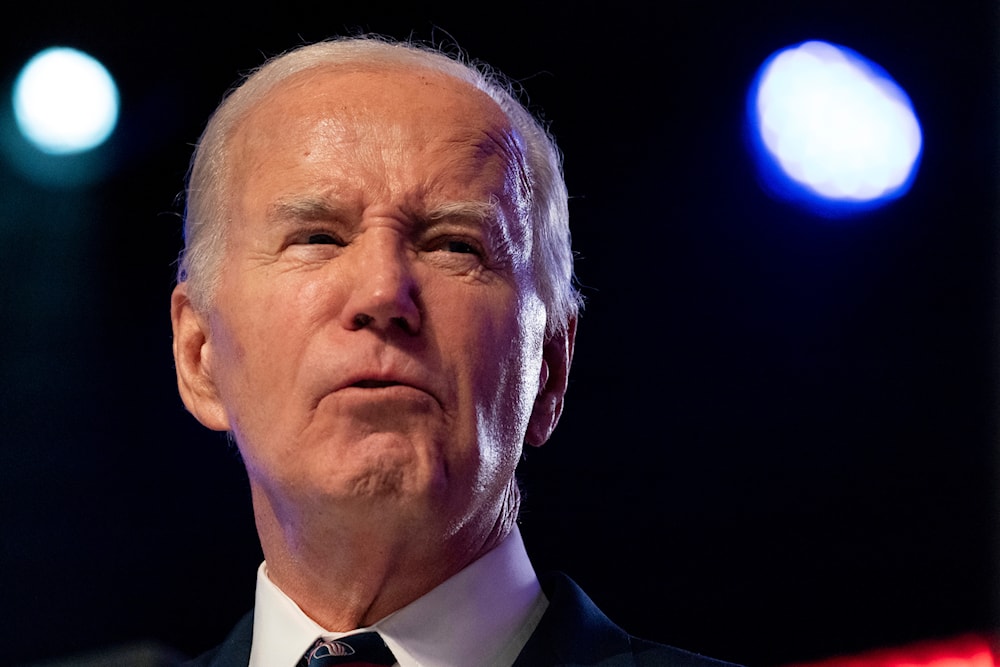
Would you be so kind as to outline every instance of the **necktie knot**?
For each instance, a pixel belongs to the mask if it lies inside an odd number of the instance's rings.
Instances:
[[[375,632],[365,632],[332,640],[318,639],[304,655],[298,667],[330,667],[336,665],[352,665],[357,667],[394,665],[396,661],[393,655],[380,636]]]

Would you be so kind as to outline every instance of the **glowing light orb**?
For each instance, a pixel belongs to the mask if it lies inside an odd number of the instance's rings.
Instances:
[[[759,164],[776,192],[800,201],[810,198],[850,205],[873,205],[903,195],[911,184],[922,148],[922,132],[908,97],[884,70],[851,50],[820,41],[810,41],[775,53],[762,67],[750,92],[748,110],[758,149]]]
[[[44,152],[51,154],[66,154],[82,152],[98,146],[109,137],[117,122],[119,107],[119,95],[114,81],[104,66],[89,55],[71,48],[55,47],[40,52],[25,65],[14,84],[13,104],[16,123],[26,138]]]

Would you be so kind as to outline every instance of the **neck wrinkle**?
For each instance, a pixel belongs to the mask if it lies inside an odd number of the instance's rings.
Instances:
[[[520,498],[516,480],[511,479],[496,512],[496,518],[487,530],[457,530],[452,539],[435,539],[410,529],[386,530],[383,523],[375,529],[344,526],[338,523],[293,520],[284,516],[280,519],[265,494],[252,483],[254,513],[270,579],[316,623],[330,632],[346,632],[372,625],[425,594],[498,546],[514,529]]]

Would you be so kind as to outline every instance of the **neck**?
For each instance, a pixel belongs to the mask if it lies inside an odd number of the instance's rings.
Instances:
[[[456,529],[413,521],[412,517],[386,519],[378,512],[350,513],[347,517],[316,512],[279,513],[263,492],[253,488],[254,511],[269,578],[309,616],[326,630],[342,632],[369,626],[427,593],[497,546],[512,531],[518,503],[516,483],[512,483],[505,499],[490,518],[470,522]]]

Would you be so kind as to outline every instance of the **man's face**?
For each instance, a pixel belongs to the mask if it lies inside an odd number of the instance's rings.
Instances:
[[[514,470],[533,411],[545,430],[554,422],[550,402],[536,410],[538,396],[550,373],[544,350],[545,314],[529,270],[530,231],[524,226],[524,179],[520,141],[495,102],[464,83],[436,73],[411,70],[337,72],[319,69],[296,74],[268,95],[240,125],[230,144],[230,217],[219,285],[208,313],[193,313],[179,285],[174,304],[175,344],[195,358],[201,391],[182,391],[189,408],[209,427],[232,431],[246,463],[256,503],[265,501],[275,515],[290,520],[305,507],[327,511],[388,507],[409,521],[440,521],[445,531],[496,521],[511,492]],[[189,328],[204,339],[184,338]]]

